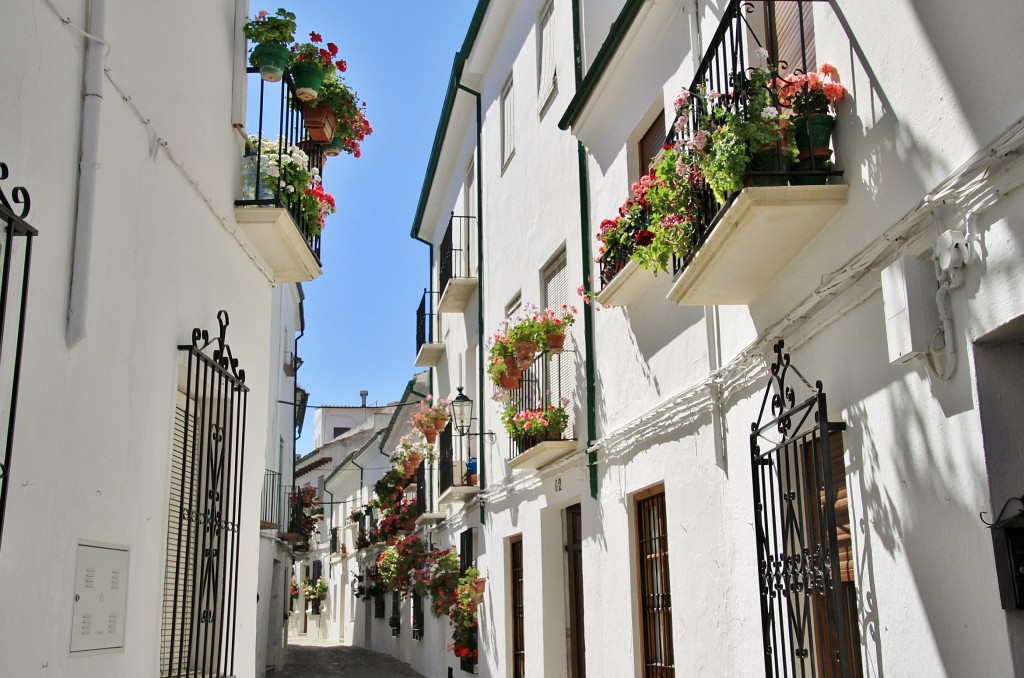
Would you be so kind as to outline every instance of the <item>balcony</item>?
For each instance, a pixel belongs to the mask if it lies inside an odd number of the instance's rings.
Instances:
[[[283,510],[285,498],[280,473],[267,469],[265,473],[261,501],[260,529],[271,529],[280,531],[282,527]]]
[[[471,276],[472,268],[470,241],[472,236],[470,223],[476,219],[470,216],[457,216],[452,213],[448,226],[440,247],[438,272],[440,296],[438,304],[438,313],[461,313],[477,288],[477,278]]]
[[[268,83],[262,80],[257,69],[249,67],[250,83],[258,82],[258,116],[256,130],[251,133],[257,139],[278,139],[272,150],[259,143],[250,143],[243,166],[243,183],[242,200],[235,200],[235,215],[238,225],[272,274],[275,282],[299,282],[313,280],[321,274],[319,224],[303,216],[299,208],[298,194],[285,192],[265,171],[268,159],[275,158],[281,166],[281,158],[289,154],[288,148],[297,146],[307,153],[310,167],[323,168],[324,160],[322,145],[309,140],[303,121],[300,102],[294,95],[294,88],[289,74],[279,83]]]
[[[818,141],[811,132],[811,122],[794,117],[783,139],[755,150],[748,147],[750,163],[740,189],[717,199],[707,183],[698,192],[690,213],[693,225],[685,255],[672,258],[673,279],[665,297],[680,305],[752,304],[799,254],[806,243],[820,233],[846,203],[848,187],[840,183],[843,172],[834,168],[828,141]],[[791,102],[781,95],[795,75],[814,70],[815,61],[811,5],[818,0],[731,0],[688,89],[691,95],[689,108],[672,124],[667,143],[674,142],[678,133],[688,140],[699,127],[707,128],[707,101],[697,95],[702,92],[721,92],[715,105],[742,120],[763,120],[747,105],[767,94],[773,107],[781,111]],[[601,260],[602,290],[597,299],[606,306],[630,303],[639,289],[649,295],[652,276],[639,271],[634,261]],[[755,67],[765,67],[776,76],[765,75],[768,85],[757,85]],[[795,141],[800,153],[794,162],[786,140]]]
[[[545,409],[552,405],[561,405],[567,401],[571,404],[572,385],[574,381],[572,352],[566,351],[558,354],[540,353],[531,366],[523,371],[519,381],[519,387],[509,391],[509,401],[517,411]],[[557,439],[543,439],[511,440],[509,457],[507,462],[510,469],[539,469],[577,450],[577,441],[571,437],[574,431],[574,418],[570,409],[568,423],[562,436]]]
[[[434,510],[433,501],[433,488],[434,466],[427,468],[427,464],[423,461],[418,468],[415,485],[416,489],[416,526],[432,525],[442,521],[447,515],[443,512]]]
[[[439,481],[438,485],[439,493],[437,504],[438,509],[444,509],[447,505],[466,503],[479,493],[476,469],[476,459],[468,456],[468,438],[460,436],[458,452],[455,449],[452,432],[452,425],[450,421],[448,425],[439,437],[440,451],[438,462]]]
[[[430,312],[428,305],[431,293],[425,290],[417,311],[417,352],[414,364],[418,367],[436,367],[445,349],[444,343],[433,341],[437,316]]]

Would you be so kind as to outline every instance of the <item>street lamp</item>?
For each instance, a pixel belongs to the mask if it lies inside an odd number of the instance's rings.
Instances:
[[[455,428],[460,436],[466,436],[470,430],[472,418],[472,410],[473,402],[463,391],[463,386],[457,387],[458,393],[451,403],[451,407]]]

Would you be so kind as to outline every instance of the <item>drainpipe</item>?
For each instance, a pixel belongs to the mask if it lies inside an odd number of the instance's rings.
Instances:
[[[76,216],[66,331],[66,345],[70,351],[86,336],[86,317],[91,249],[96,207],[96,191],[99,169],[99,140],[104,69],[105,0],[90,0],[89,9],[87,46],[84,64],[84,87],[81,113],[82,123],[80,133],[80,162],[77,191]]]
[[[481,94],[459,82],[457,87],[474,96],[476,112],[476,156],[475,163],[477,198],[477,212],[476,216],[477,236],[478,322],[478,383],[483,389],[485,371],[482,344],[484,336],[484,293],[483,239],[482,214],[483,210],[482,191],[481,133],[482,123]],[[481,435],[478,460],[478,480],[481,492],[486,488],[486,456],[483,448],[485,438]],[[478,396],[479,407],[478,418],[480,432],[486,431],[483,398]],[[481,502],[479,507],[481,524],[485,523],[485,504]]]
[[[580,208],[581,238],[581,253],[584,275],[583,286],[585,293],[590,293],[592,288],[590,278],[586,273],[591,270],[590,228],[589,211],[589,186],[586,148],[582,141],[577,140]],[[596,438],[596,418],[593,334],[593,304],[584,304],[583,306],[587,418],[587,448],[591,446]],[[580,0],[573,0],[573,37],[575,85],[578,91],[583,79],[583,69],[580,30]],[[598,494],[597,451],[587,450],[590,490],[592,498],[596,499]]]

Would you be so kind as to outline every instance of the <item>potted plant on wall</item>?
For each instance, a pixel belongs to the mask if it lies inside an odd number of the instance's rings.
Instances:
[[[291,57],[289,64],[297,98],[303,102],[310,102],[315,100],[326,76],[336,70],[344,71],[347,67],[343,60],[334,61],[339,49],[334,43],[326,43],[326,46],[320,46],[323,42],[321,35],[315,32],[309,32],[310,41],[293,45],[291,49]]]
[[[551,354],[559,354],[564,350],[565,331],[574,324],[577,308],[563,304],[559,310],[547,308],[539,319],[540,331],[544,338],[544,345]]]
[[[478,623],[477,618],[477,605],[473,580],[479,576],[479,572],[474,568],[470,567],[460,579],[456,592],[456,597],[449,613],[450,624],[452,628],[452,641],[449,647],[457,658],[475,660],[479,657],[476,648],[476,639]]]
[[[308,578],[303,580],[303,592],[305,599],[311,603],[311,615],[319,615],[322,601],[326,599],[328,589],[328,585],[326,579],[321,577],[313,584]]]
[[[259,70],[263,80],[270,82],[279,82],[282,78],[290,56],[289,46],[293,41],[296,28],[295,14],[281,8],[272,16],[266,11],[261,11],[243,26],[243,33],[254,45],[250,52],[250,64]]]

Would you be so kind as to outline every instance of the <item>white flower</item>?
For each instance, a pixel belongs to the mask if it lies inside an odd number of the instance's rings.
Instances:
[[[766,106],[762,111],[760,116],[764,119],[774,119],[778,117],[779,113],[777,109],[773,106]]]
[[[762,61],[766,63],[769,55],[768,51],[763,47],[758,47],[756,50],[756,54]]]
[[[286,189],[288,193],[293,193],[295,190],[294,186],[292,185],[288,185]]]
[[[280,169],[276,164],[272,163],[267,167],[266,173],[271,177],[276,177],[280,176]]]
[[[314,167],[310,169],[310,173],[315,176],[316,176],[320,174],[319,168],[315,167]]]
[[[281,187],[285,187],[287,185],[285,181],[283,180],[282,179],[279,183],[280,188]]]

